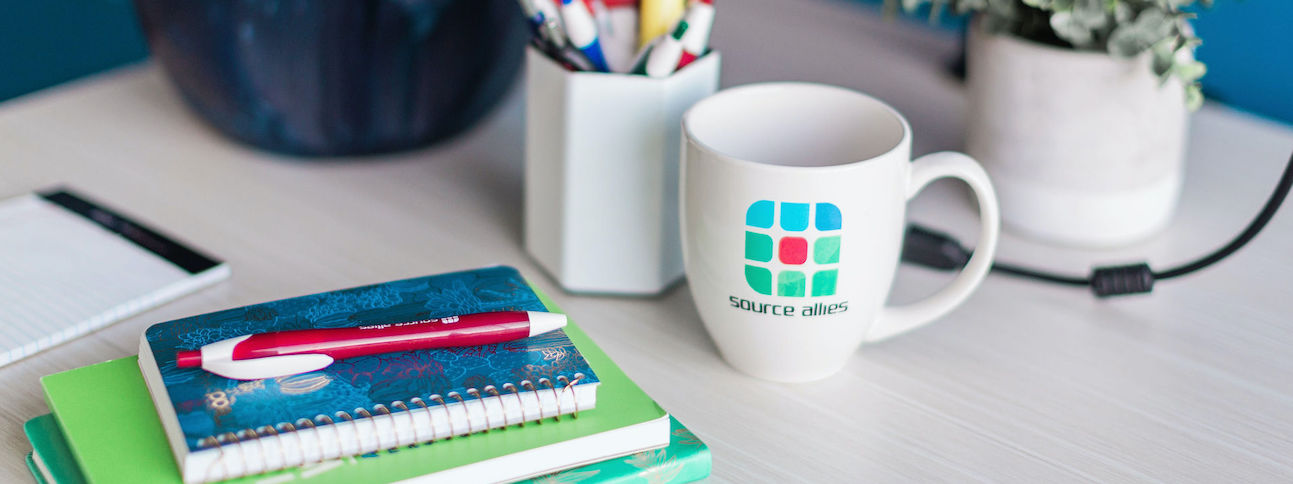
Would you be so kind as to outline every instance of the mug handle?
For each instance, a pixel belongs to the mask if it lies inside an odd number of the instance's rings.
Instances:
[[[998,202],[987,174],[975,160],[965,154],[954,152],[938,152],[923,156],[912,163],[905,199],[910,200],[932,181],[947,177],[960,178],[971,187],[977,198],[981,222],[980,232],[974,253],[959,275],[946,287],[926,299],[905,305],[884,307],[866,335],[866,341],[871,342],[882,340],[905,332],[928,323],[948,313],[966,299],[979,284],[990,270],[998,239],[1000,222]]]

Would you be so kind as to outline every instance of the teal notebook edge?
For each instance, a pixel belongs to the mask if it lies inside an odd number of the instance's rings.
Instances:
[[[534,478],[523,482],[530,484],[573,484],[577,483],[624,484],[643,482],[654,484],[681,484],[704,479],[710,475],[712,468],[712,457],[706,444],[674,417],[670,416],[671,435],[669,445],[664,448],[640,452],[627,456],[614,458]]]
[[[39,484],[48,484],[35,462],[33,456],[33,452],[28,452],[25,457],[26,464],[35,481]]]
[[[58,423],[52,413],[29,419],[24,425],[24,431],[34,451],[28,455],[28,464],[38,482],[47,483],[35,459],[39,458],[51,475],[54,484],[82,484],[86,482],[80,471],[74,456]]]

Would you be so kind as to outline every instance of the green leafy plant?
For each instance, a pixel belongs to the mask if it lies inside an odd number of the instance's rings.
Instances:
[[[1194,50],[1201,42],[1194,34],[1188,22],[1195,15],[1183,9],[1195,4],[1196,0],[885,0],[890,13],[899,5],[909,13],[928,3],[931,7],[931,20],[936,19],[948,7],[959,14],[978,13],[984,28],[990,32],[1007,33],[1038,42],[1080,50],[1104,52],[1119,58],[1134,58],[1149,52],[1153,73],[1163,82],[1174,77],[1182,82],[1185,87],[1187,105],[1192,111],[1200,106],[1203,99],[1198,81],[1206,72],[1206,66],[1194,58]],[[1211,0],[1197,0],[1203,6],[1211,6]]]

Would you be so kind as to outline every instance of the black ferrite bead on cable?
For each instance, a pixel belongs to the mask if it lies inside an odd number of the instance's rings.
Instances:
[[[1154,282],[1153,270],[1145,263],[1131,265],[1097,268],[1091,275],[1091,286],[1094,293],[1099,297],[1104,297],[1151,292]]]

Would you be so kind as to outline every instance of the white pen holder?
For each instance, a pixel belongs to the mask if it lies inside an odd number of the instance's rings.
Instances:
[[[682,115],[691,105],[717,91],[720,71],[720,53],[711,52],[664,79],[633,75],[569,71],[531,47],[527,55],[527,88],[524,238],[526,249],[566,290],[576,292],[649,295],[659,293],[684,275],[678,217],[678,173]]]

